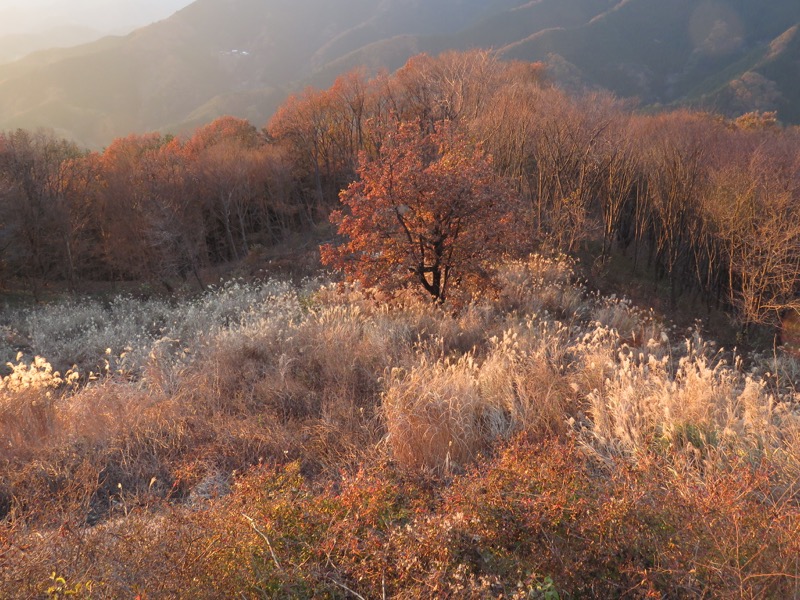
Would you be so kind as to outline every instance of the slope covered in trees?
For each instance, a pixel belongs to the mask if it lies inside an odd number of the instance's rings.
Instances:
[[[426,4],[401,2],[377,3],[371,0],[264,2],[260,0],[198,0],[169,18],[123,37],[107,38],[95,43],[64,50],[52,50],[0,67],[0,128],[52,128],[85,145],[96,148],[107,145],[113,138],[143,131],[185,131],[229,113],[263,123],[286,97],[289,84],[303,80],[319,66],[370,42],[402,34],[444,33],[486,11],[485,3],[444,0]]]
[[[80,291],[90,281],[184,282],[194,293],[162,297],[66,298],[0,312],[0,354],[9,361],[0,383],[0,595],[7,597],[86,595],[93,597],[538,597],[702,596],[790,597],[797,592],[800,515],[796,474],[800,471],[800,364],[790,348],[740,354],[705,340],[699,326],[680,330],[657,314],[587,288],[580,277],[617,259],[677,305],[689,299],[722,306],[742,325],[776,324],[782,315],[797,312],[800,257],[800,154],[797,129],[780,127],[772,113],[752,113],[733,121],[689,110],[641,115],[608,94],[568,95],[549,82],[542,64],[500,62],[488,52],[418,55],[393,75],[346,74],[327,90],[310,89],[288,99],[262,131],[244,120],[226,116],[182,139],[149,134],[116,139],[102,152],[89,153],[51,135],[18,130],[0,135],[0,245],[3,285],[27,284],[36,295],[53,283]],[[334,285],[326,272],[293,284],[260,277],[207,287],[209,269],[260,261],[259,247],[275,247],[294,235],[325,243],[322,256],[345,275]],[[582,271],[571,252],[592,260]]]
[[[3,225],[2,278],[27,281],[33,292],[48,281],[166,281],[179,277],[201,283],[200,270],[244,258],[255,248],[274,246],[291,233],[315,229],[337,207],[340,191],[361,178],[342,198],[346,205],[339,232],[349,237],[351,258],[387,251],[401,265],[406,258],[375,242],[364,245],[363,226],[380,228],[369,206],[391,201],[394,223],[410,226],[409,217],[421,216],[413,227],[434,227],[417,241],[424,245],[454,226],[468,238],[471,217],[486,236],[486,223],[514,222],[515,232],[504,232],[501,252],[513,257],[535,247],[570,252],[591,247],[603,261],[612,253],[628,256],[634,268],[666,283],[673,306],[682,296],[699,294],[707,303],[730,308],[743,323],[776,323],[797,305],[798,247],[798,159],[796,129],[777,127],[771,114],[755,113],[732,122],[704,113],[681,111],[651,116],[635,114],[609,95],[593,94],[572,98],[547,82],[540,65],[499,62],[485,51],[416,57],[395,74],[369,79],[357,71],[343,76],[327,91],[308,90],[284,103],[264,132],[235,117],[222,118],[183,139],[150,134],[117,139],[103,153],[82,153],[73,145],[42,133],[10,132],[0,138],[0,213]],[[475,192],[480,210],[494,206],[493,216],[476,217],[446,210],[443,192],[454,193],[459,184],[431,161],[431,146],[418,145],[418,154],[392,148],[395,127],[407,135],[448,127],[458,141],[478,148],[474,166],[457,168],[467,183],[482,154],[491,162],[495,188]],[[381,180],[391,173],[421,196],[392,197]],[[466,256],[449,265],[466,280],[485,267]],[[429,195],[442,205],[428,221],[414,204]],[[402,180],[403,161],[418,165],[405,170],[418,179]],[[428,261],[403,267],[430,269]],[[464,210],[464,200],[454,197],[452,205]],[[386,261],[372,273],[389,273]],[[441,165],[457,159],[443,154]],[[462,271],[459,260],[473,263]]]
[[[259,124],[265,122],[290,93],[310,84],[325,89],[340,75],[364,64],[374,71],[397,69],[418,52],[436,54],[449,49],[493,48],[504,58],[547,62],[553,78],[574,88],[607,89],[622,97],[634,97],[644,104],[688,104],[705,107],[732,117],[754,110],[778,110],[780,121],[797,124],[796,45],[784,43],[800,20],[800,9],[794,0],[775,0],[762,5],[748,0],[713,1],[595,0],[494,0],[490,2],[443,0],[420,2],[361,0],[282,2],[266,3],[253,0],[198,0],[169,19],[120,38],[110,38],[75,48],[39,53],[17,62],[0,66],[0,129],[49,127],[83,145],[96,149],[132,132],[184,133],[227,113]]]

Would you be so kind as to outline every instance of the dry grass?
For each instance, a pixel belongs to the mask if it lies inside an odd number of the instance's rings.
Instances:
[[[439,592],[454,597],[537,597],[550,589],[587,596],[678,589],[682,595],[798,596],[796,550],[800,469],[800,433],[795,358],[780,354],[743,363],[692,333],[683,337],[622,299],[591,297],[578,285],[569,260],[533,258],[503,268],[499,301],[477,300],[451,313],[409,295],[390,301],[354,287],[232,284],[176,309],[172,324],[124,351],[132,335],[105,352],[109,330],[76,325],[59,309],[50,325],[43,310],[35,316],[42,331],[70,321],[85,337],[89,366],[110,362],[97,379],[56,374],[44,359],[16,362],[0,392],[0,596],[35,597],[44,593],[55,570],[70,590],[93,583],[92,597],[213,597],[215,591],[270,597],[342,596],[347,587],[367,597],[429,597]],[[135,324],[169,309],[143,304]],[[75,363],[63,345],[57,345],[59,365]],[[614,524],[630,523],[618,536]],[[273,540],[274,559],[264,540]]]
[[[565,374],[569,364],[569,358],[566,353],[569,330],[557,323],[527,320],[504,331],[501,338],[492,338],[492,348],[480,370],[479,381],[482,396],[486,404],[500,411],[505,417],[505,426],[499,439],[507,439],[513,435],[522,432],[537,439],[552,438],[563,438],[570,428],[569,421],[575,417],[578,409],[577,397]]]
[[[388,380],[382,402],[382,414],[387,430],[387,443],[393,458],[401,465],[407,468],[451,471],[460,469],[474,460],[478,453],[485,448],[493,431],[504,427],[503,415],[485,404],[480,396],[476,369],[471,357],[467,357],[453,364],[439,362],[429,365],[424,362],[408,371],[395,369],[387,376]]]

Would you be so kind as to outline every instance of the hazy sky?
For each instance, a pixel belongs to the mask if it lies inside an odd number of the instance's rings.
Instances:
[[[0,35],[23,33],[37,33],[65,25],[79,25],[95,29],[103,33],[121,33],[151,22],[165,18],[189,3],[193,0],[0,0]]]

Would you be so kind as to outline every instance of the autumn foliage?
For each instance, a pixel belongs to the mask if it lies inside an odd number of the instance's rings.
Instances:
[[[444,302],[451,287],[487,282],[493,259],[515,251],[514,234],[520,212],[518,199],[507,182],[496,176],[489,157],[459,133],[451,122],[442,122],[429,134],[418,121],[390,124],[391,130],[379,136],[383,141],[374,156],[361,153],[357,180],[341,193],[340,198],[346,209],[333,213],[331,218],[347,241],[340,246],[327,245],[322,248],[322,263],[344,270],[349,277],[369,286],[394,289],[410,284],[422,287],[436,302]]]
[[[642,115],[606,93],[571,96],[547,82],[538,66],[501,62],[489,51],[416,57],[394,74],[350,73],[327,90],[308,89],[289,99],[264,129],[226,116],[185,137],[134,134],[91,154],[48,133],[0,133],[0,363],[0,491],[0,597],[124,598],[437,598],[798,597],[800,542],[800,365],[797,358],[800,302],[800,130],[780,126],[767,114],[732,121],[688,110]],[[272,268],[269,253],[312,263],[314,277],[274,280],[256,271]],[[694,317],[733,321],[724,331],[745,347],[718,347]],[[120,285],[147,294],[53,299],[54,293]],[[316,251],[322,241],[321,260],[346,276],[333,284],[319,271]],[[773,346],[772,328],[781,322],[795,353]],[[616,291],[636,291],[646,306],[601,291],[616,279]],[[183,291],[164,298],[145,283]],[[43,302],[19,307],[21,290]],[[750,329],[769,340],[745,345]]]
[[[549,252],[588,253],[600,271],[612,262],[628,263],[633,277],[649,279],[673,310],[686,299],[725,311],[735,319],[743,334],[759,326],[777,327],[788,314],[798,312],[798,185],[797,128],[781,127],[770,114],[752,114],[733,121],[688,109],[643,116],[606,92],[571,96],[548,81],[541,65],[500,61],[492,52],[477,50],[415,57],[393,74],[357,70],[338,78],[328,90],[307,89],[289,98],[262,131],[241,118],[223,117],[188,136],[135,135],[115,141],[104,152],[88,154],[50,134],[19,131],[0,134],[0,282],[9,287],[25,287],[37,297],[43,288],[65,284],[76,290],[87,281],[125,281],[202,288],[208,271],[244,262],[256,266],[291,239],[307,248],[309,265],[319,241],[329,240],[323,252],[327,265],[343,269],[348,277],[390,290],[413,284],[438,301],[489,279],[490,260],[534,248]],[[332,212],[341,237],[333,241],[326,225]],[[392,210],[369,212],[368,203],[382,203]],[[401,189],[386,188],[390,174]]]

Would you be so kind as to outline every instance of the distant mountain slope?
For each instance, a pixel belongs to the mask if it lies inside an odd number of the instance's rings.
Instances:
[[[758,48],[732,69],[729,77],[719,78],[705,89],[695,94],[694,101],[701,106],[712,107],[727,113],[736,114],[752,110],[769,111],[777,111],[785,122],[800,123],[800,24],[796,24],[775,39],[770,44]],[[718,83],[716,89],[712,88],[713,83]]]
[[[58,27],[39,33],[16,34],[0,35],[0,64],[18,59],[33,52],[49,48],[64,48],[90,42],[100,38],[104,35],[96,30],[87,27],[66,25]]]
[[[11,35],[41,35],[56,29],[76,27],[88,28],[105,34],[130,32],[134,29],[167,17],[180,8],[189,4],[191,0],[68,0],[26,0],[24,4],[18,0],[11,3],[0,1],[0,37]]]
[[[328,85],[336,75],[359,65],[395,68],[417,52],[437,53],[448,48],[493,47],[507,58],[548,61],[554,76],[572,85],[608,88],[623,96],[637,96],[645,104],[686,102],[736,113],[766,106],[776,108],[784,121],[800,122],[800,42],[794,25],[800,23],[800,1],[788,0],[532,0],[198,0],[170,18],[130,34],[64,50],[42,52],[0,67],[0,128],[49,126],[87,146],[100,147],[120,135],[158,129],[178,132],[227,113],[245,117],[261,126],[290,91],[307,84]]]
[[[536,0],[492,15],[479,21],[453,37],[454,47],[487,47],[500,48],[522,41],[539,32],[554,28],[576,28],[586,24],[594,18],[615,6],[618,0]]]
[[[270,98],[276,89],[284,89],[277,97],[285,97],[286,87],[313,74],[315,64],[326,63],[373,39],[405,33],[419,35],[442,31],[456,31],[486,13],[488,6],[506,7],[510,0],[438,0],[432,1],[412,0],[270,0],[198,0],[170,18],[120,38],[109,38],[73,49],[40,53],[0,68],[0,129],[46,125],[91,147],[105,145],[114,137],[137,131],[176,127],[224,112],[235,112],[245,103],[240,96]],[[251,109],[246,116],[264,123],[280,100],[268,101],[263,110]]]
[[[587,83],[608,88],[623,96],[637,96],[645,103],[669,103],[682,99],[705,81],[734,66],[755,51],[766,48],[771,41],[800,20],[800,2],[788,1],[758,2],[754,0],[705,1],[689,0],[622,0],[618,5],[579,27],[568,29],[554,29],[537,33],[529,38],[506,46],[501,50],[505,57],[521,59],[548,59],[552,61],[554,56],[575,67]]]

